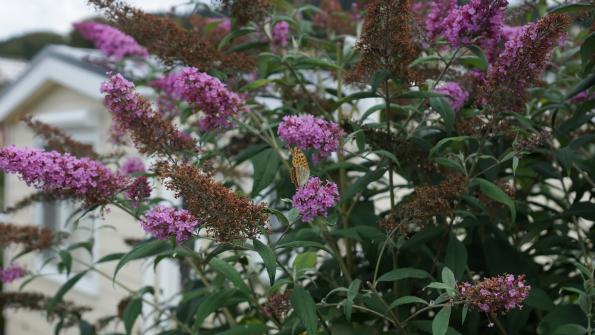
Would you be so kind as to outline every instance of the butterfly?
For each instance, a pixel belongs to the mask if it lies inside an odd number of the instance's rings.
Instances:
[[[297,147],[293,147],[291,150],[291,175],[290,175],[292,183],[297,187],[303,186],[307,181],[310,175],[310,171],[307,159],[303,151]]]

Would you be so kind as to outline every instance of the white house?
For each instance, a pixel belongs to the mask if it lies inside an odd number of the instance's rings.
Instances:
[[[102,103],[102,96],[99,90],[100,84],[107,79],[105,70],[87,61],[88,57],[97,56],[96,51],[62,46],[49,46],[42,51],[29,65],[22,75],[0,93],[1,146],[13,144],[19,147],[39,147],[44,145],[19,119],[28,114],[46,123],[65,129],[74,139],[92,144],[100,154],[112,152],[108,131],[112,120]],[[88,229],[78,229],[70,238],[72,243],[87,238],[92,234],[96,242],[92,257],[95,261],[106,254],[131,250],[124,242],[123,238],[142,238],[144,233],[138,223],[125,213],[116,208],[110,208],[111,212],[103,217],[89,218],[80,224]],[[93,321],[103,316],[116,314],[118,302],[129,294],[96,272],[82,280],[66,295],[65,299],[94,308],[85,318]],[[172,263],[163,262],[155,275],[152,268],[141,261],[137,261],[126,266],[118,275],[118,280],[125,282],[129,288],[136,290],[146,285],[154,285],[161,288],[161,294],[168,295],[179,287],[179,272]],[[32,224],[64,230],[72,229],[64,226],[73,205],[68,203],[41,203],[0,219],[3,223]],[[32,272],[45,274],[26,286],[24,290],[53,295],[68,278],[64,275],[58,275],[54,263],[43,266],[45,253],[18,259]],[[53,334],[53,330],[42,315],[37,312],[4,310],[6,321],[6,335]],[[4,206],[11,206],[35,190],[27,186],[14,175],[5,175]],[[115,262],[99,264],[98,269],[110,276],[114,273]],[[118,229],[95,229],[99,220]],[[76,256],[91,262],[91,257],[84,251],[77,251]],[[17,281],[11,285],[5,286],[3,290],[18,290],[21,282]],[[5,250],[5,258],[15,254],[16,250]],[[83,268],[78,265],[73,267],[74,272]],[[136,327],[142,328],[140,320]],[[71,329],[75,334],[79,330]]]
[[[22,60],[14,59],[10,58],[0,57],[0,86],[4,85],[12,81],[18,77],[27,66],[27,62]]]

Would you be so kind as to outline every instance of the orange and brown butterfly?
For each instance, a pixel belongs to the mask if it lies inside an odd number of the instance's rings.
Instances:
[[[303,186],[307,181],[310,175],[310,171],[307,159],[303,151],[296,147],[292,147],[291,150],[291,175],[290,175],[292,183],[297,187]]]

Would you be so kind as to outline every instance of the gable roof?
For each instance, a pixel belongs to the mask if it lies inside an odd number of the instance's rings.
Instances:
[[[105,69],[89,62],[86,58],[100,55],[97,50],[77,48],[61,45],[50,45],[42,50],[31,62],[24,73],[0,93],[0,120],[4,120],[44,87],[50,84],[58,84],[84,95],[100,100],[102,96],[99,90],[100,85],[106,78]]]

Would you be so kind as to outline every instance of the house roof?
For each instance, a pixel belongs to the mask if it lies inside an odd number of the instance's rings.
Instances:
[[[99,90],[100,85],[106,78],[106,70],[90,62],[88,58],[99,55],[98,51],[90,49],[75,48],[61,45],[50,45],[42,50],[31,62],[25,71],[12,83],[0,93],[0,120],[4,120],[21,106],[31,99],[45,87],[52,84],[57,84],[68,88],[87,96],[100,100],[102,96]]]
[[[23,60],[0,57],[0,84],[4,83],[9,82],[15,79],[23,72],[27,65],[27,62]]]

